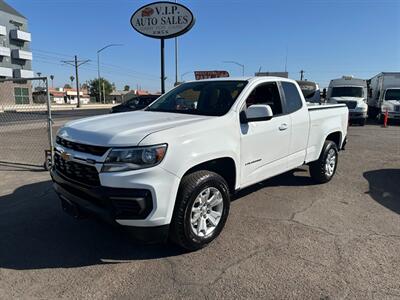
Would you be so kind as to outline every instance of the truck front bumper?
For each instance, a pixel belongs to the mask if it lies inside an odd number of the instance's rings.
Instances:
[[[54,189],[60,198],[64,211],[76,217],[83,215],[93,215],[99,217],[107,222],[124,226],[140,239],[155,241],[163,240],[167,236],[169,224],[172,216],[176,195],[180,179],[160,167],[136,171],[115,173],[99,173],[101,185],[97,186],[90,186],[71,180],[53,168],[50,173],[54,183]]]
[[[391,119],[400,120],[400,112],[390,111],[388,113],[388,118]],[[382,112],[382,116],[384,116],[385,112]]]

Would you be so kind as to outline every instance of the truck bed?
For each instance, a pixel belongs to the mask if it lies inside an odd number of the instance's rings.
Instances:
[[[341,143],[342,143],[347,133],[348,117],[349,112],[347,106],[344,104],[308,104],[308,108],[310,119],[309,135],[308,146],[306,156],[306,163],[318,159],[323,146],[320,141],[325,141],[328,132],[332,132],[332,128],[335,131],[342,132],[346,130],[341,138]]]

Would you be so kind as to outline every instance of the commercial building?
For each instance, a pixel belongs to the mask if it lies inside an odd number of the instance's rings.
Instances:
[[[121,91],[116,90],[107,95],[106,98],[106,102],[109,103],[121,103],[126,101],[136,96],[148,95],[150,94],[149,92],[144,90],[136,89],[137,90]]]
[[[35,76],[32,70],[32,53],[30,50],[31,34],[28,29],[28,22],[26,18],[3,0],[0,0],[0,105],[11,105],[32,104],[32,83],[23,79]],[[16,80],[5,81],[3,79],[14,79]]]

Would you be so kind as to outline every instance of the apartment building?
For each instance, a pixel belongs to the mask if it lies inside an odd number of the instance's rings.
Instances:
[[[31,34],[28,29],[28,20],[20,13],[4,1],[0,0],[0,105],[23,105],[32,103],[32,83],[22,79],[33,77],[32,64],[32,53],[30,50]],[[14,78],[14,81],[4,81],[5,77],[7,79]]]

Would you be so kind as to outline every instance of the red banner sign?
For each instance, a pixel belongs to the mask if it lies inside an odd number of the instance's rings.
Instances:
[[[217,70],[213,71],[194,71],[196,81],[197,80],[214,78],[229,77],[229,73],[226,71],[220,71]]]

